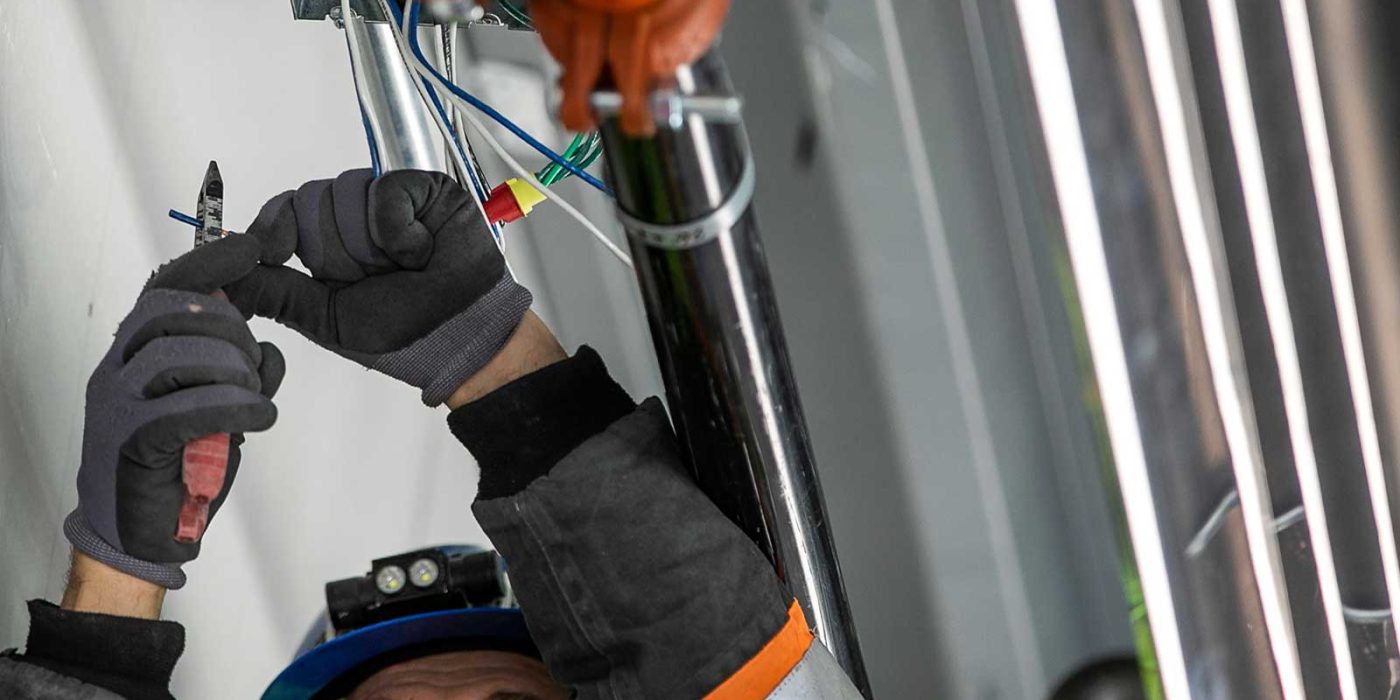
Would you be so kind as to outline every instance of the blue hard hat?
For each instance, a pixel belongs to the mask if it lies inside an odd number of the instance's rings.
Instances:
[[[306,700],[310,698],[341,698],[374,673],[392,664],[434,654],[464,650],[490,650],[511,651],[540,658],[531,638],[522,614],[516,607],[461,607],[411,614],[381,621],[337,635],[327,614],[322,614],[312,626],[292,662],[263,693],[262,700]],[[484,552],[477,547],[443,547],[434,549],[445,553]],[[513,603],[507,595],[506,605]]]

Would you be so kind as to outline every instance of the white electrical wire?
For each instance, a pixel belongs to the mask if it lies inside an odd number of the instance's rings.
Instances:
[[[591,221],[565,199],[542,184],[532,173],[509,154],[505,148],[480,120],[476,115],[469,110],[469,105],[462,104],[459,109],[473,129],[521,179],[529,183],[580,223],[610,252],[619,260],[631,269],[634,265],[631,257],[625,252]]]
[[[425,79],[436,84],[440,97],[444,97],[455,104],[457,113],[464,117],[473,129],[521,179],[530,184],[581,224],[615,257],[631,269],[634,265],[632,259],[595,224],[561,196],[547,188],[526,168],[511,155],[475,114],[475,108],[458,97],[414,55],[405,35],[408,30],[409,14],[405,9],[402,27],[390,22],[400,49],[400,53],[407,65]]]

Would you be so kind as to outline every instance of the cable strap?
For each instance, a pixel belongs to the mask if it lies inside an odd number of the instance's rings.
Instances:
[[[699,220],[682,224],[666,225],[647,222],[629,214],[618,206],[617,215],[631,236],[649,246],[670,250],[687,250],[699,247],[716,239],[722,233],[734,227],[748,210],[753,199],[756,185],[756,168],[752,153],[746,150],[744,170],[736,187],[724,203],[714,211]]]

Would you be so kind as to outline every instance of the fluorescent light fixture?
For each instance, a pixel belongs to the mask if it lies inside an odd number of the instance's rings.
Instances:
[[[1232,138],[1234,144],[1265,309],[1278,367],[1291,444],[1317,569],[1323,608],[1335,655],[1341,693],[1346,700],[1356,700],[1358,692],[1320,484],[1320,477],[1312,440],[1293,325],[1285,287],[1269,193],[1234,0],[1209,0],[1209,9]]]
[[[1015,4],[1061,212],[1111,444],[1163,684],[1169,699],[1190,698],[1190,688],[1180,633],[1138,419],[1097,210],[1060,24],[1054,0],[1016,0]]]

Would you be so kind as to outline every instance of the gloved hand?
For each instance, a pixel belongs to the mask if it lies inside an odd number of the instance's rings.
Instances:
[[[273,318],[336,353],[421,389],[424,404],[438,406],[496,355],[519,326],[533,299],[528,291],[514,281],[489,230],[470,196],[446,174],[400,170],[375,179],[368,170],[346,172],[334,180],[315,181],[270,200],[247,233],[263,243],[262,265],[240,281],[224,289],[243,312]],[[295,253],[312,276],[281,266]]]
[[[183,586],[186,578],[179,565],[197,557],[200,543],[181,544],[173,540],[185,491],[182,477],[184,444],[213,433],[232,433],[228,468],[223,489],[209,507],[211,521],[225,500],[239,467],[242,433],[265,430],[272,426],[277,414],[271,400],[286,370],[281,353],[272,344],[256,342],[240,312],[230,303],[207,295],[254,268],[261,248],[254,239],[234,236],[202,247],[162,267],[148,283],[130,315],[120,324],[113,344],[93,373],[87,386],[82,461],[77,478],[79,505],[65,520],[64,533],[78,551],[126,573],[171,589]]]

